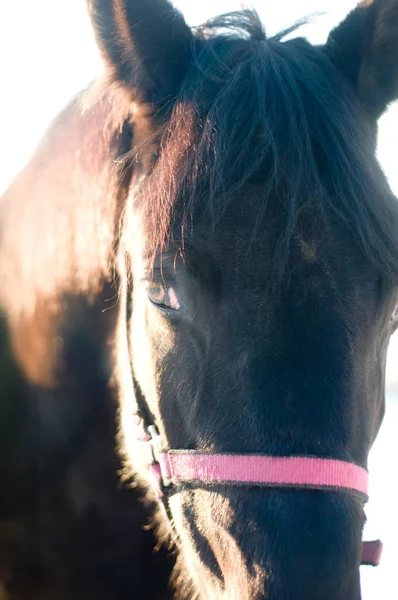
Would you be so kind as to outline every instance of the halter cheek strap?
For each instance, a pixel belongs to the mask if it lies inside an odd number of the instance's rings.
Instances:
[[[194,483],[233,485],[247,485],[280,488],[340,491],[356,496],[365,504],[368,499],[368,471],[353,463],[339,460],[310,457],[281,457],[261,455],[215,454],[184,450],[162,451],[162,441],[155,427],[150,425],[147,434],[139,435],[139,441],[143,442],[147,466],[150,471],[154,487],[158,492],[158,499],[162,500],[164,490],[170,486]],[[379,565],[383,546],[381,541],[363,542],[361,565]]]

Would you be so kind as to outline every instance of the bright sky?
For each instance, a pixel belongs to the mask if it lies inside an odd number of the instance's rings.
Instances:
[[[83,0],[17,0],[5,2],[0,2],[0,69],[2,85],[0,100],[0,194],[30,156],[48,124],[73,96],[86,86],[102,69],[94,42]],[[386,543],[384,562],[378,570],[362,569],[363,585],[363,600],[398,598],[398,581],[396,577],[396,566],[398,530],[396,512],[397,486],[383,466],[393,460],[388,451],[395,443],[398,419],[398,404],[391,403],[390,414],[372,457],[373,468],[375,473],[373,480],[374,499],[369,507],[369,532],[374,535],[381,535]],[[304,33],[313,43],[323,43],[330,29],[356,4],[356,0],[253,0],[245,5],[253,5],[259,13],[270,35],[307,15],[324,13],[304,29]],[[378,155],[394,191],[398,194],[397,142],[398,138],[398,103],[380,121]],[[175,0],[174,4],[180,8],[191,25],[196,25],[214,15],[240,8],[241,2],[233,0]],[[396,373],[390,354],[390,379]],[[398,357],[398,339],[396,335],[395,346]]]

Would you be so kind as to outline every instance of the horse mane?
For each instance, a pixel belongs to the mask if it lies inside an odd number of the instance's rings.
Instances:
[[[258,206],[258,225],[266,214],[269,198],[279,198],[281,214],[285,214],[285,225],[280,234],[277,250],[278,269],[282,274],[288,266],[291,247],[300,223],[308,220],[320,231],[337,221],[350,231],[369,260],[388,278],[396,281],[398,272],[398,204],[375,158],[375,130],[349,85],[334,66],[325,47],[315,48],[302,38],[283,40],[295,27],[267,39],[256,12],[246,10],[221,16],[196,29],[193,65],[175,102],[171,116],[157,133],[159,146],[156,167],[136,198],[136,208],[142,212],[148,246],[156,255],[171,238],[181,246],[191,235],[195,215],[206,215],[214,227],[230,201],[241,195],[248,184],[261,181],[261,196]],[[142,149],[141,145],[132,152],[138,157]]]

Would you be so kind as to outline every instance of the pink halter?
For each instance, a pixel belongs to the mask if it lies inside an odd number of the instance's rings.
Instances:
[[[191,451],[178,451],[172,450],[168,452],[160,452],[157,456],[164,482],[179,483],[197,481],[243,485],[247,484],[271,487],[284,487],[341,490],[358,493],[366,499],[368,491],[368,472],[355,464],[336,460],[306,457],[279,457],[259,455],[203,454]]]
[[[200,482],[209,484],[220,483],[230,485],[249,485],[303,489],[336,490],[359,496],[365,503],[368,499],[368,471],[356,464],[344,461],[311,457],[282,457],[259,455],[215,454],[184,450],[175,450],[163,451],[161,439],[155,427],[149,426],[148,434],[140,435],[140,441],[144,443],[148,463],[152,473],[154,486],[159,491],[159,500],[163,496],[161,487],[167,488],[172,484],[177,485],[185,483]],[[363,542],[361,564],[377,566],[380,562],[383,545],[380,540]],[[138,418],[136,425],[143,426],[142,420]]]

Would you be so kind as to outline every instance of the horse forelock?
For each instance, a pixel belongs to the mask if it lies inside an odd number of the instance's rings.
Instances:
[[[141,211],[147,247],[156,254],[172,239],[180,246],[191,237],[197,214],[206,215],[211,226],[218,221],[230,202],[242,195],[251,182],[261,186],[257,223],[259,227],[268,209],[270,197],[278,198],[278,211],[285,213],[278,244],[279,273],[285,272],[291,258],[292,245],[297,236],[299,222],[305,220],[320,228],[329,228],[334,219],[354,235],[359,248],[378,269],[390,279],[396,280],[398,269],[398,245],[395,233],[398,221],[397,203],[381,171],[373,160],[374,131],[353,94],[322,48],[315,48],[300,38],[281,41],[282,34],[266,40],[256,14],[244,12],[226,16],[197,31],[194,63],[173,106],[171,117],[161,124],[151,138],[151,144],[158,145],[153,171],[137,197],[136,208]]]

